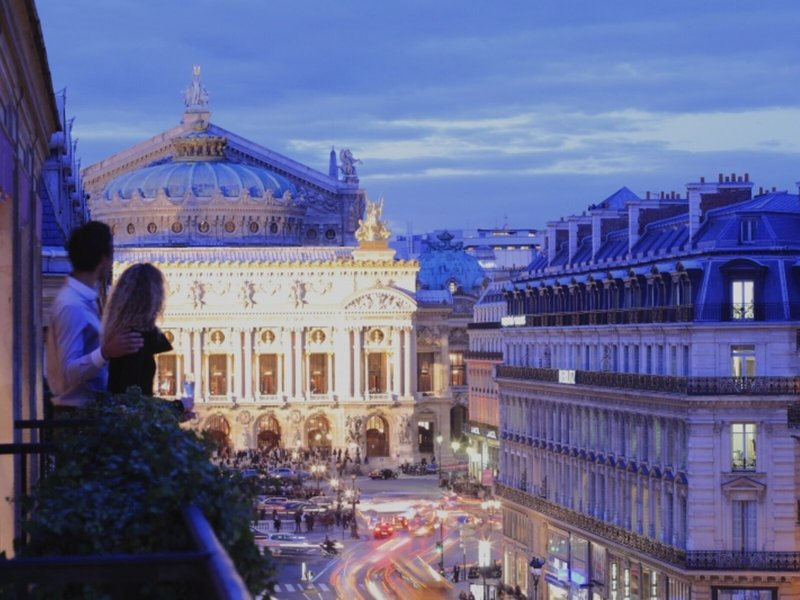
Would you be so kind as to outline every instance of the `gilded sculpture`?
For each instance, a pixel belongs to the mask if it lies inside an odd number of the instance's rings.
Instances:
[[[359,226],[355,233],[356,239],[360,242],[383,242],[389,239],[391,233],[385,223],[382,219],[383,199],[378,202],[373,202],[367,201],[366,206],[366,217],[363,219],[359,219]]]

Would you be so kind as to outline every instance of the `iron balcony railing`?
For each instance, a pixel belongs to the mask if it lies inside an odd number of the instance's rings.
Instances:
[[[730,571],[800,571],[800,552],[754,551],[739,552],[727,551],[687,551],[664,543],[578,511],[567,508],[539,496],[535,496],[501,483],[495,482],[495,491],[498,496],[525,507],[545,516],[599,537],[626,547],[685,570]]]
[[[716,570],[779,571],[800,571],[800,552],[743,551],[686,551],[686,570]]]
[[[575,311],[561,311],[542,313],[527,313],[511,312],[509,322],[511,327],[554,327],[666,323],[676,323],[706,321],[717,322],[741,322],[800,320],[800,303],[712,303],[714,304],[641,307],[624,307],[609,309],[586,309]],[[503,322],[469,323],[469,329],[490,329],[503,327]]]
[[[18,600],[36,597],[41,587],[75,584],[104,584],[111,598],[123,600],[136,597],[136,584],[181,583],[189,585],[196,596],[216,600],[246,600],[252,597],[228,554],[215,535],[211,526],[197,506],[186,506],[181,516],[195,547],[182,552],[162,552],[143,554],[122,554],[22,557],[0,561],[0,588],[9,585],[13,587]],[[17,471],[22,475],[16,492],[22,494],[28,491],[27,472],[38,473],[41,478],[46,476],[54,448],[48,440],[0,444],[0,455],[12,455],[20,463]],[[32,430],[32,439],[46,439],[54,429],[90,426],[92,421],[81,419],[16,420],[14,426],[16,430]]]
[[[463,353],[463,358],[466,360],[470,359],[475,360],[503,361],[503,352],[473,351],[467,351]]]
[[[728,377],[684,377],[597,371],[570,370],[497,365],[496,377],[512,379],[604,387],[623,389],[631,389],[691,395],[800,395],[800,376]]]

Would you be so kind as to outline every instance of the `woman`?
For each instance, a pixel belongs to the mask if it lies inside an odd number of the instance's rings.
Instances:
[[[138,386],[144,395],[153,396],[153,381],[156,369],[155,355],[172,350],[170,342],[155,324],[163,311],[165,292],[165,282],[162,273],[155,267],[148,263],[134,265],[125,270],[115,285],[105,311],[103,327],[103,337],[108,340],[121,331],[136,331],[142,334],[144,345],[138,352],[110,360],[109,368],[108,390],[113,393],[122,393],[132,386]],[[182,413],[185,405],[178,399],[175,403]]]

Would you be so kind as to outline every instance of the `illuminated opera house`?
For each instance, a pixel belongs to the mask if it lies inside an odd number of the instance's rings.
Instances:
[[[435,453],[434,440],[450,440],[452,396],[447,378],[440,375],[426,394],[418,393],[416,321],[418,317],[417,280],[419,265],[416,260],[396,260],[387,243],[390,234],[381,216],[382,203],[371,203],[359,185],[355,160],[349,150],[331,151],[329,173],[322,173],[225,130],[209,122],[208,97],[196,67],[192,84],[184,94],[185,110],[181,124],[86,168],[82,175],[92,217],[111,225],[115,236],[115,275],[135,262],[150,262],[162,270],[169,284],[169,295],[162,325],[175,350],[158,356],[156,390],[165,398],[194,394],[197,417],[194,423],[234,450],[278,445],[285,448],[341,447],[382,462],[413,461]],[[446,342],[433,358],[440,371],[449,367],[449,351]],[[438,334],[447,338],[446,326]]]

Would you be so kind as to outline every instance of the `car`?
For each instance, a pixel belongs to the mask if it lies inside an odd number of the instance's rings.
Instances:
[[[438,465],[435,463],[430,463],[425,466],[425,473],[428,474],[434,474],[438,473],[439,469]]]
[[[269,473],[269,475],[276,478],[283,479],[291,478],[295,476],[294,470],[289,467],[278,467],[273,469]]]
[[[399,476],[397,472],[389,468],[384,468],[380,469],[375,469],[369,472],[369,477],[374,480],[379,479],[387,480],[388,479],[395,479]]]
[[[333,507],[336,503],[336,498],[328,496],[314,496],[309,499],[309,502],[318,508],[327,509]]]
[[[379,539],[392,537],[394,533],[394,528],[389,522],[385,521],[380,521],[374,526],[373,530],[373,534],[375,539]]]
[[[408,529],[409,525],[407,517],[403,515],[397,515],[393,517],[393,525],[396,530],[404,529]]]

